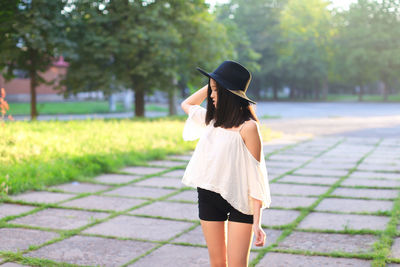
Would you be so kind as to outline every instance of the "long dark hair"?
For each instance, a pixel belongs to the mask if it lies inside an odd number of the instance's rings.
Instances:
[[[212,119],[215,119],[214,126],[215,127],[230,128],[237,127],[247,120],[252,119],[260,123],[255,113],[254,107],[250,103],[250,102],[232,93],[226,89],[216,82],[217,86],[217,108],[214,107],[211,97],[211,93],[210,78],[208,83],[207,98],[207,103],[206,124],[208,125]]]

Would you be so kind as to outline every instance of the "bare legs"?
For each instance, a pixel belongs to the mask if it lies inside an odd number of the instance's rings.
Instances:
[[[221,221],[208,221],[200,220],[203,232],[207,245],[210,259],[211,267],[246,267],[248,264],[248,260],[253,234],[251,224],[228,221],[228,225],[227,236],[225,230],[225,222]]]
[[[223,221],[208,221],[200,220],[204,236],[207,244],[209,255],[211,267],[226,267],[227,261],[226,252],[225,230],[225,226]]]
[[[227,248],[228,252],[228,267],[243,267],[248,266],[248,261],[251,244],[253,235],[252,228],[252,224],[228,221],[228,244]]]

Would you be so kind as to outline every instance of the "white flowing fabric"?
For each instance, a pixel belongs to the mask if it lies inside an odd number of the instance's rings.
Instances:
[[[207,126],[205,123],[206,109],[197,104],[190,107],[189,114],[184,126],[183,135],[183,139],[186,141],[199,139],[194,152],[187,166],[182,179],[182,183],[195,188],[198,187],[216,192],[218,193],[236,209],[245,214],[254,214],[251,196],[262,201],[262,209],[270,207],[271,200],[267,169],[264,156],[263,147],[261,149],[261,161],[259,162],[250,152],[246,146],[238,130],[236,131],[213,126],[214,119]],[[258,123],[257,124],[259,135],[262,141]]]

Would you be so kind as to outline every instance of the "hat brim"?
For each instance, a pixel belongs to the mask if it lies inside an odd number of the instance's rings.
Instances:
[[[196,69],[201,73],[207,77],[209,78],[213,78],[215,80],[220,84],[226,89],[236,95],[243,98],[248,101],[254,104],[258,104],[256,102],[248,98],[243,91],[239,90],[233,90],[229,89],[230,87],[226,82],[222,80],[217,76],[212,73],[208,73],[204,70],[198,67]]]

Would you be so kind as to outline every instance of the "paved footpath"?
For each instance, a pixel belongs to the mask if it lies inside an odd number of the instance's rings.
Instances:
[[[345,134],[337,131],[319,132],[312,135],[288,133],[279,139],[264,143],[264,147],[272,195],[271,208],[263,211],[262,225],[267,235],[267,244],[262,248],[253,246],[250,255],[251,266],[282,267],[313,266],[386,266],[377,264],[386,261],[387,266],[400,266],[400,197],[400,137],[378,134],[371,128],[362,130],[360,134]],[[148,162],[148,166],[132,166],[121,169],[119,173],[103,174],[89,181],[74,182],[50,187],[44,191],[28,192],[6,198],[0,206],[0,266],[164,266],[209,266],[208,253],[197,215],[196,190],[182,186],[181,178],[191,154],[170,156],[164,160]],[[292,127],[281,125],[281,130],[287,130]]]

